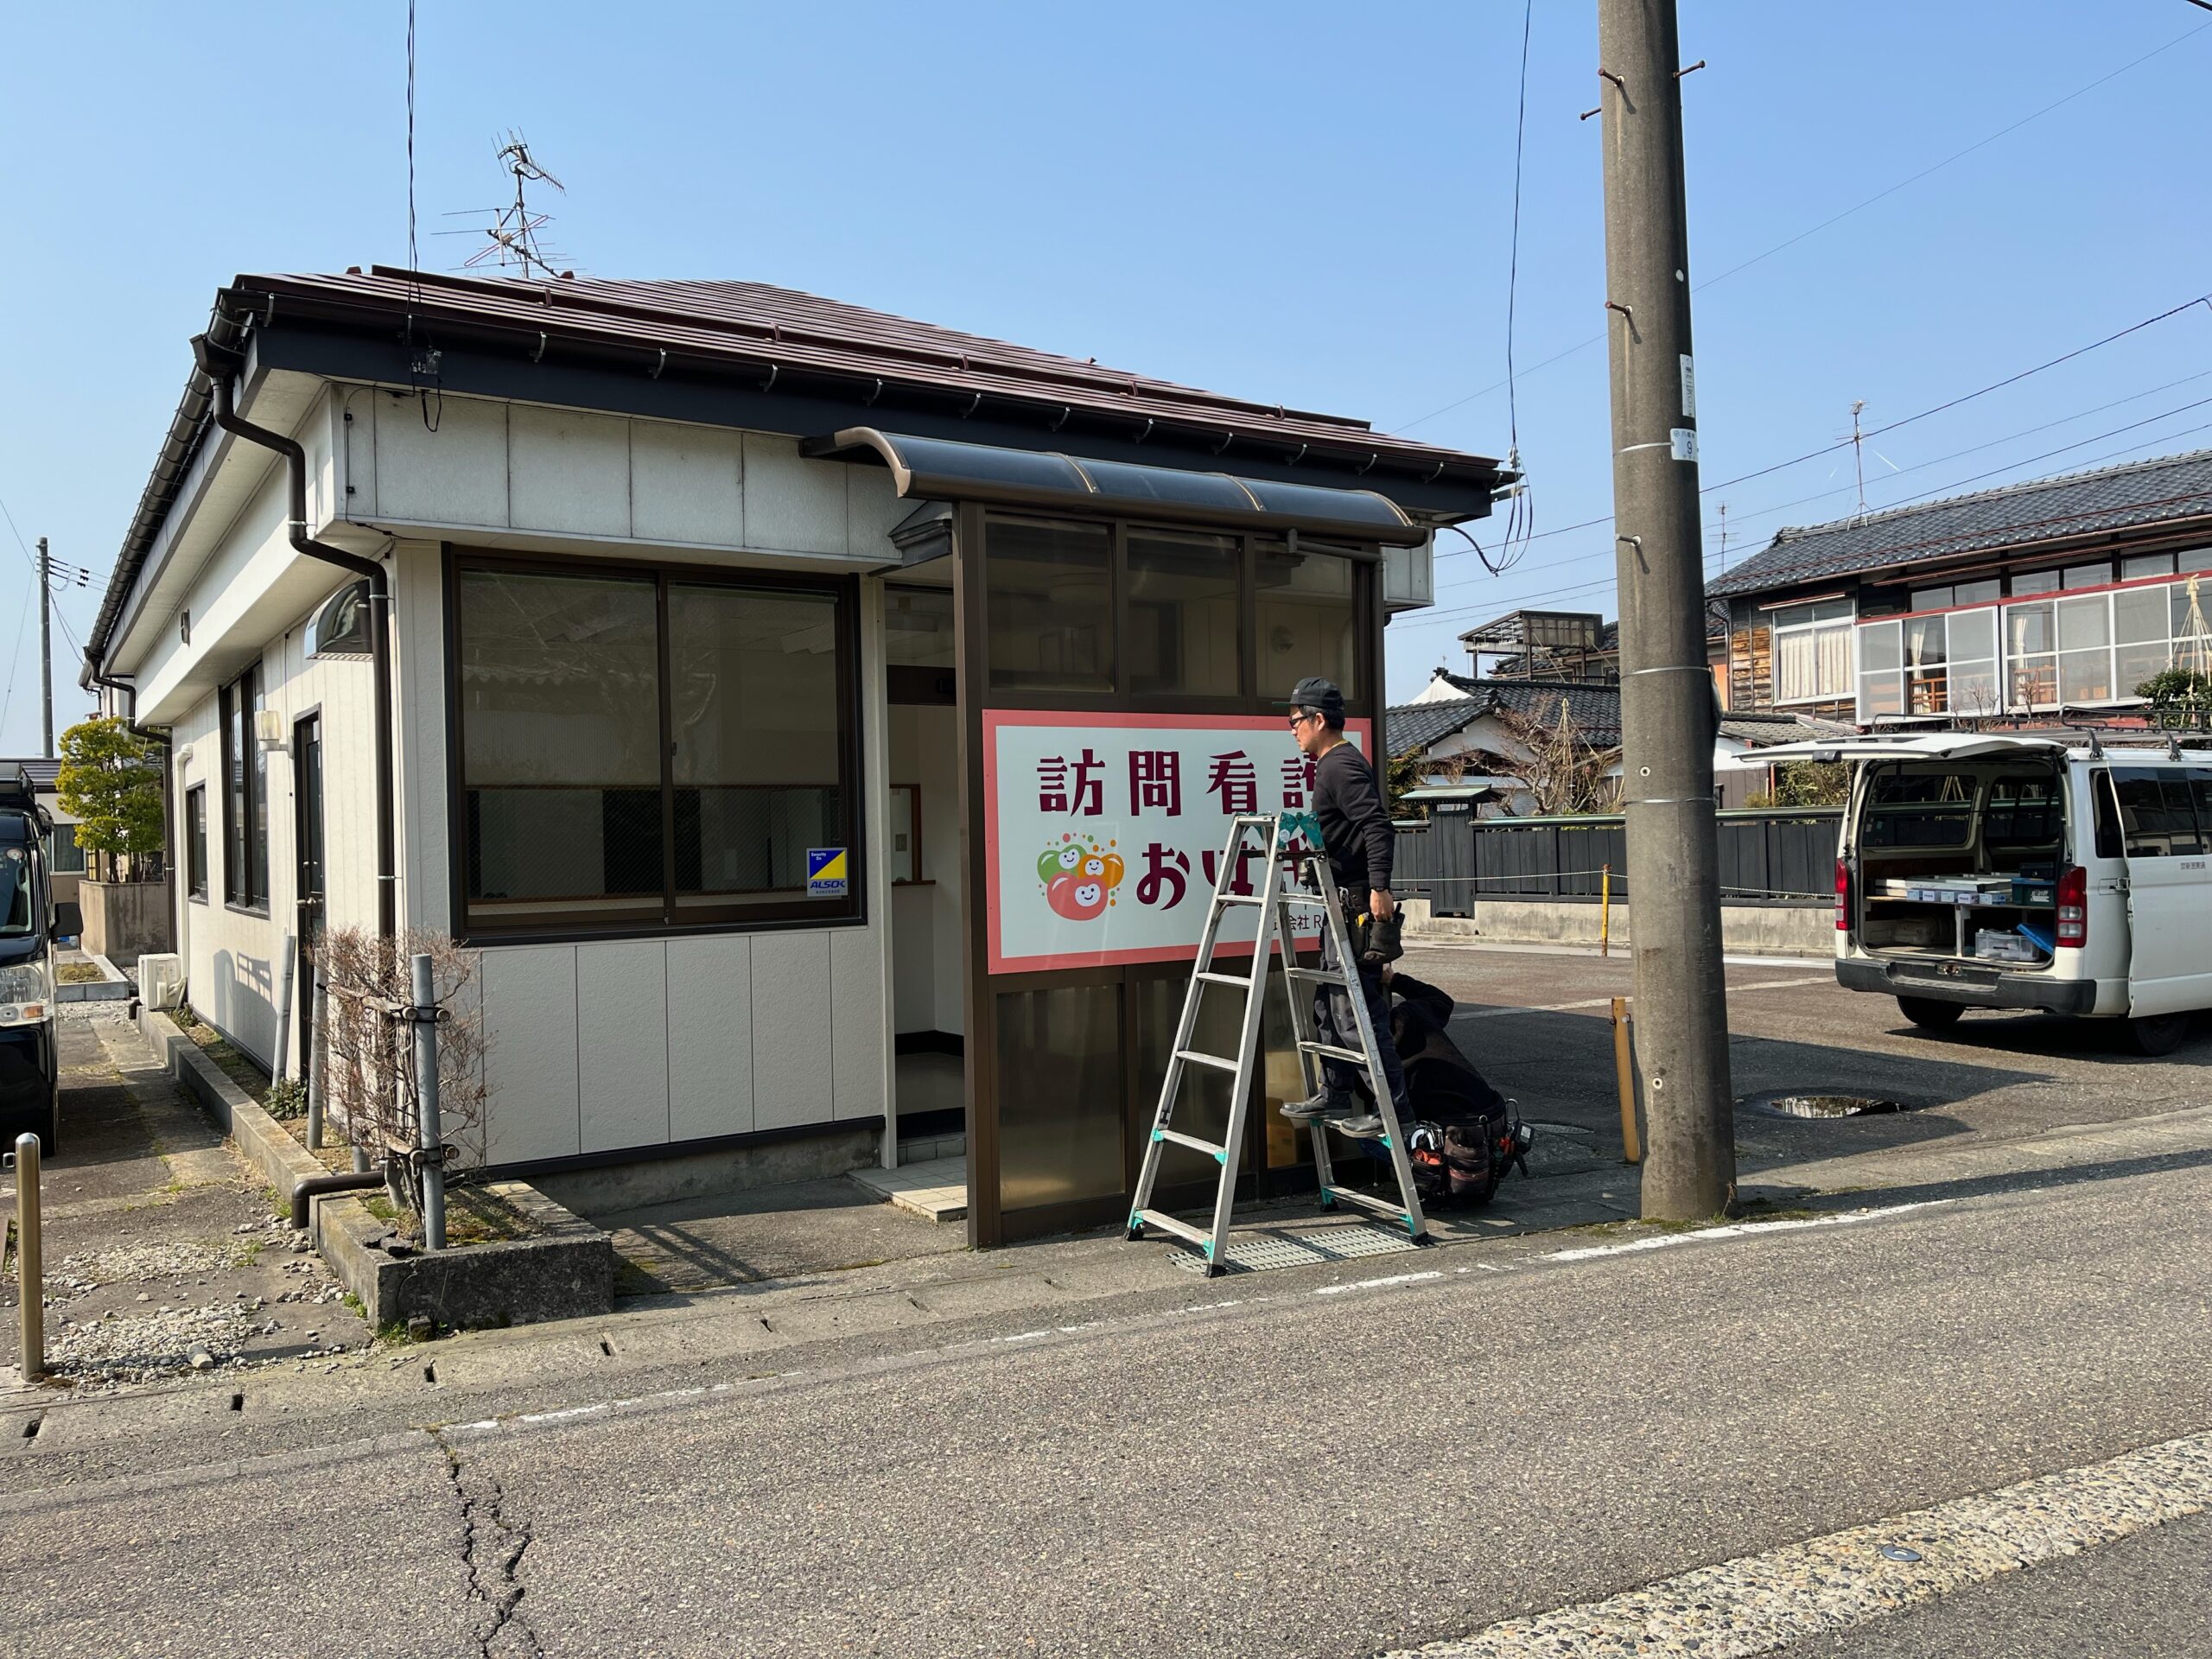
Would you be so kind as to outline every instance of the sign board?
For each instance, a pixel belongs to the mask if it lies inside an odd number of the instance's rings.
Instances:
[[[806,849],[807,873],[807,891],[810,897],[845,897],[848,892],[847,849],[840,848]]]
[[[1190,958],[1198,943],[1234,814],[1310,810],[1313,772],[1280,716],[1108,714],[985,709],[983,715],[988,971],[1004,974]],[[1258,933],[1258,908],[1241,906],[1224,920],[1220,938],[1248,948]],[[1264,873],[1255,850],[1237,876],[1242,891],[1255,892]],[[1347,735],[1371,754],[1370,721],[1348,721]]]

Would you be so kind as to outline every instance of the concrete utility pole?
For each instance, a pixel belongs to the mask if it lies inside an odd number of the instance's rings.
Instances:
[[[40,596],[41,689],[43,719],[43,757],[49,760],[54,757],[51,654],[51,635],[50,565],[48,539],[41,536],[36,543]]]
[[[1642,1185],[1644,1217],[1690,1219],[1719,1213],[1733,1198],[1735,1175],[1713,785],[1713,688],[1707,656],[1675,0],[1599,0],[1606,249],[1629,892],[1632,912],[1636,1047],[1643,1084],[1648,1131]]]

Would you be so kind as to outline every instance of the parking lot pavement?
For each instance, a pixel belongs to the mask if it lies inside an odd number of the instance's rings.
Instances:
[[[2152,1060],[2126,1052],[2119,1024],[2030,1014],[1970,1013],[1947,1033],[1928,1033],[1905,1021],[1893,1000],[1843,990],[1827,963],[1736,961],[1726,969],[1732,1070],[1739,1102],[1777,1092],[1847,1095],[1895,1101],[1908,1109],[1891,1114],[1808,1122],[1740,1106],[1736,1120],[1739,1166],[1745,1170],[1961,1137],[2024,1136],[2069,1125],[2108,1123],[2206,1104],[2212,1084],[2212,1018],[2173,1054]],[[1404,959],[1408,972],[1447,989],[1458,1001],[1450,1033],[1478,1068],[1532,1120],[1575,1126],[1613,1154],[1621,1143],[1609,999],[1633,994],[1633,969],[1624,952],[1611,957],[1462,947],[1413,947]]]
[[[107,1004],[69,1008],[60,1022],[64,1076],[59,1149],[41,1170],[48,1365],[54,1386],[84,1394],[198,1371],[224,1374],[271,1365],[335,1365],[365,1348],[372,1334],[303,1235],[293,1235],[270,1192],[199,1109],[148,1058],[133,1027]],[[12,1262],[0,1288],[0,1300],[13,1310],[21,1294]],[[14,1214],[13,1173],[0,1188],[0,1214]]]

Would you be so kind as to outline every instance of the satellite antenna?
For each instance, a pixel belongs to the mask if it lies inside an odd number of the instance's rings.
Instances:
[[[495,263],[503,269],[518,269],[523,275],[556,277],[561,274],[551,262],[556,255],[539,243],[538,233],[553,216],[530,209],[525,194],[529,183],[544,183],[565,194],[565,186],[531,156],[525,137],[518,130],[510,130],[496,151],[498,158],[514,180],[513,201],[503,208],[476,210],[494,213],[493,223],[478,229],[487,240],[462,263],[470,270]],[[470,234],[466,231],[442,234]]]

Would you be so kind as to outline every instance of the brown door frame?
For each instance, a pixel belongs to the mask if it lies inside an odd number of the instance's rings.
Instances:
[[[1239,696],[1232,699],[1135,698],[1124,694],[992,693],[988,681],[983,505],[969,501],[956,506],[952,549],[962,863],[964,876],[963,967],[965,1135],[969,1243],[976,1249],[999,1248],[1008,1234],[1000,1202],[1001,1159],[995,996],[986,947],[991,890],[985,839],[983,715],[987,707],[1063,709],[1077,721],[1087,710],[1157,709],[1161,713],[1247,712],[1268,702],[1270,688],[1258,683],[1257,564],[1259,543],[1276,538],[1270,533],[1248,532],[1242,540],[1239,635],[1243,655]],[[1349,553],[1356,568],[1355,622],[1364,645],[1357,716],[1371,721],[1378,769],[1384,762],[1383,565],[1377,551]],[[1131,1084],[1135,1017],[1130,992],[1137,976],[1118,969],[1107,971],[1073,969],[1019,977],[1021,988],[1041,988],[1054,983],[1116,983],[1120,1001],[1126,1093]],[[1096,1201],[1087,1200],[1024,1214],[1017,1236],[1097,1224],[1112,1218]],[[1125,522],[1114,519],[1112,606],[1116,621],[1113,680],[1120,686],[1126,652]],[[1268,1171],[1262,1138],[1239,1186],[1266,1196],[1311,1184],[1311,1165]],[[1083,515],[1038,509],[1040,517],[1073,518]],[[1172,514],[1142,521],[1173,530]],[[1248,1134],[1263,1138],[1265,1125],[1248,1119]]]

